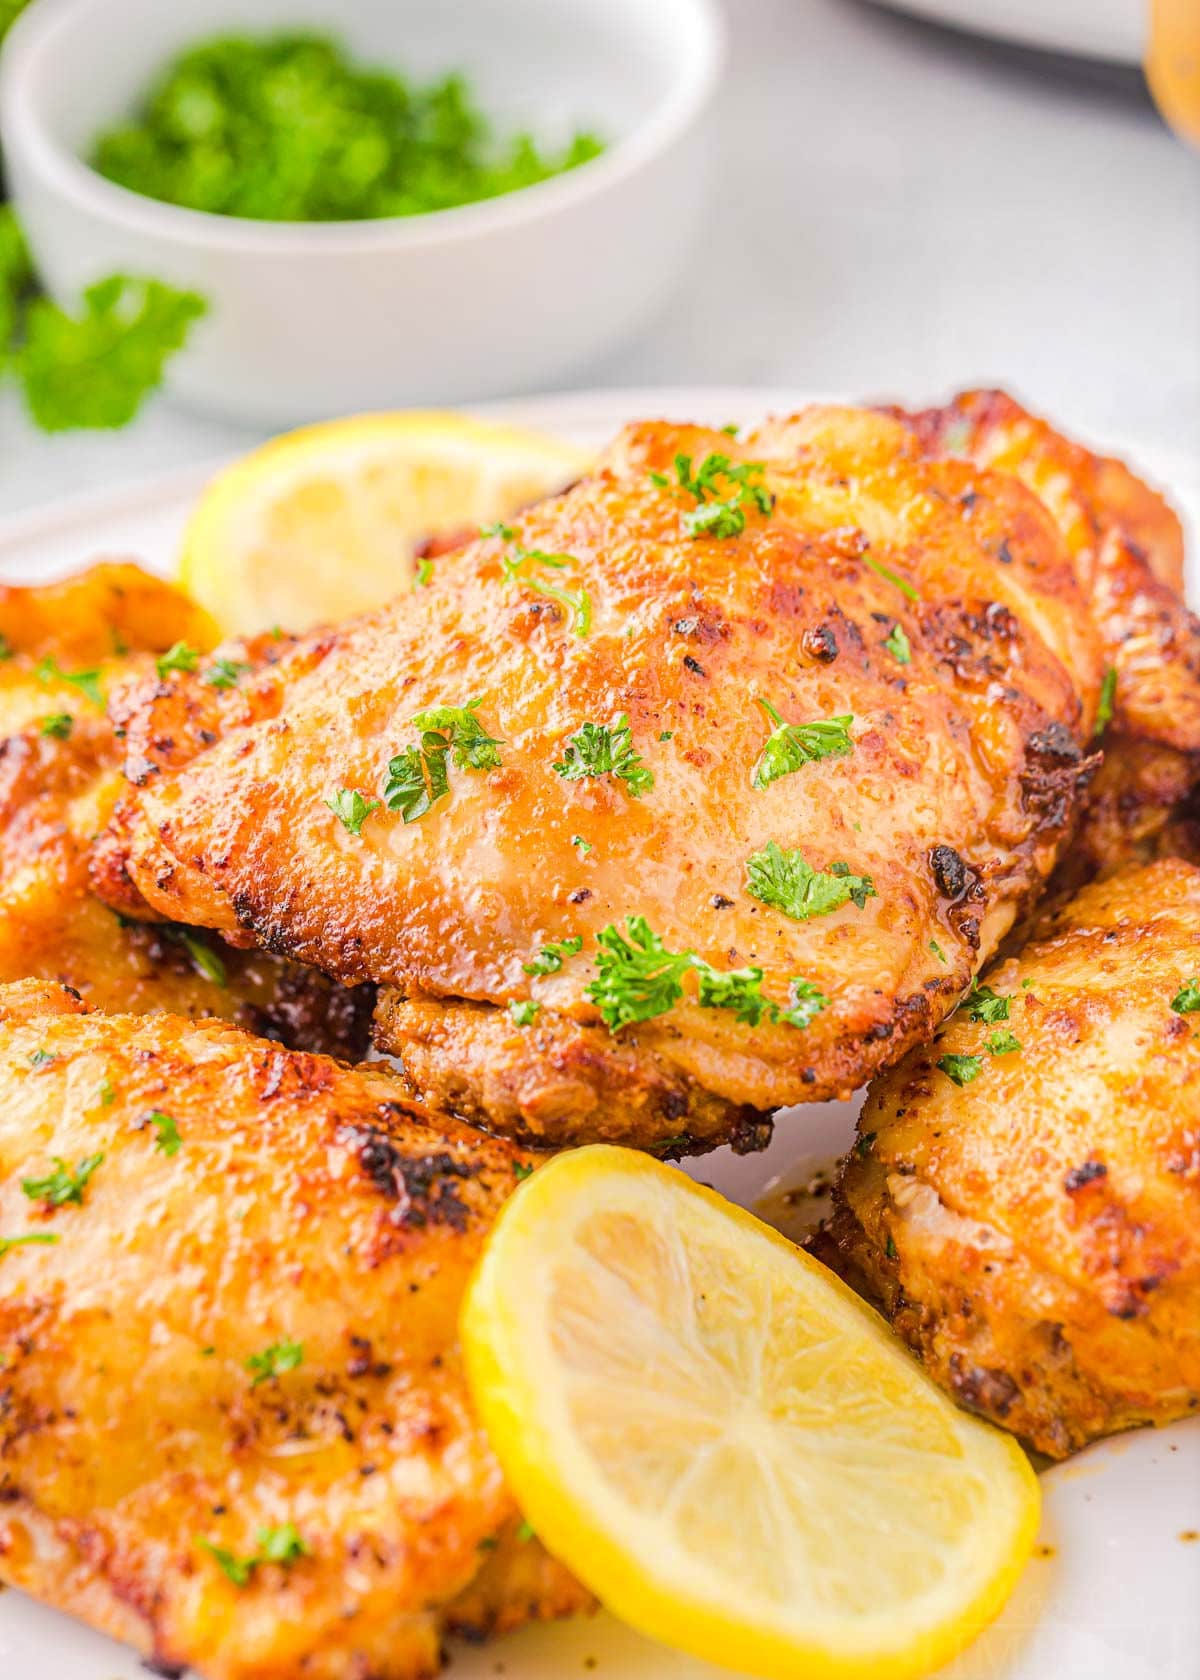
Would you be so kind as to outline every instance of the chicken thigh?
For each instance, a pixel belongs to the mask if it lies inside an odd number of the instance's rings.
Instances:
[[[1117,460],[1093,454],[999,391],[964,392],[946,406],[902,416],[933,455],[967,456],[983,466],[1013,473],[1037,493],[1058,522],[1104,643],[1109,670],[1102,718],[1104,762],[1089,788],[1078,836],[1053,885],[1055,892],[1068,891],[1096,875],[1137,859],[1200,777],[1200,623],[1184,604],[1184,543],[1179,519],[1166,501]]]
[[[556,1143],[604,1137],[671,1152],[764,1139],[766,1113],[782,1104],[846,1094],[931,1031],[1045,879],[1072,824],[1103,677],[1103,652],[1053,518],[1018,480],[959,461],[928,461],[905,426],[867,411],[815,408],[746,438],[669,424],[633,425],[582,484],[437,562],[430,585],[334,629],[222,651],[237,686],[212,687],[209,666],[133,693],[123,711],[131,789],[96,854],[96,888],[127,915],[158,913],[251,940],[344,980],[384,983],[378,1033],[426,1101],[488,1126]]]
[[[1166,859],[1098,882],[1039,921],[1034,942],[989,973],[931,1045],[914,1052],[873,1085],[836,1193],[836,1209],[823,1245],[875,1299],[934,1375],[955,1397],[1059,1458],[1097,1436],[1141,1423],[1164,1422],[1200,1411],[1200,868]]]
[[[62,582],[44,586],[0,588],[0,969],[0,981],[37,977],[62,981],[102,1008],[126,1011],[170,1010],[190,1016],[220,1014],[283,1041],[354,1057],[366,1049],[372,1000],[368,989],[347,990],[308,970],[261,952],[236,952],[208,934],[177,926],[140,924],[119,917],[92,895],[88,882],[90,840],[105,821],[121,786],[121,746],[105,713],[105,701],[133,678],[157,681],[156,658],[175,668],[195,661],[215,638],[210,620],[178,591],[130,564],[103,564]]]
[[[476,1636],[590,1605],[589,1595],[528,1536],[466,1395],[457,1337],[459,1297],[493,1216],[528,1166],[507,1147],[411,1109],[395,1076],[281,1048],[220,1021],[90,1013],[62,987],[32,981],[0,987],[0,1578],[138,1647],[162,1671],[188,1665],[211,1680],[420,1680],[437,1672],[442,1634],[458,1629]]]

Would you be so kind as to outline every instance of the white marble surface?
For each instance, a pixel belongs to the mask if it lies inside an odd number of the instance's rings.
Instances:
[[[706,238],[671,306],[634,343],[579,375],[581,385],[755,383],[920,399],[975,380],[1008,383],[1082,433],[1200,458],[1200,159],[1171,138],[1126,75],[1074,71],[885,14],[858,0],[729,0],[733,56],[719,111],[721,159]],[[125,433],[41,438],[29,426],[11,389],[0,396],[0,514],[134,479],[251,443],[254,435],[156,403]]]

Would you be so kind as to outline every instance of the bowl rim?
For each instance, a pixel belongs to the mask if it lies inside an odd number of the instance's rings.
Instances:
[[[111,182],[50,135],[34,97],[31,70],[60,34],[82,18],[89,23],[101,16],[100,0],[41,0],[18,16],[0,50],[0,131],[8,153],[20,153],[59,197],[134,234],[170,240],[191,247],[216,246],[259,254],[310,252],[315,248],[352,253],[453,243],[520,227],[603,195],[638,173],[691,128],[715,92],[727,54],[727,25],[719,0],[674,0],[692,16],[685,38],[689,46],[668,95],[636,127],[597,157],[549,179],[485,200],[411,216],[338,221],[262,221],[172,205]]]

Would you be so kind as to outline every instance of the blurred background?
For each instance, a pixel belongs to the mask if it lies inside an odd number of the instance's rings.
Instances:
[[[727,59],[702,120],[711,176],[698,149],[675,167],[681,194],[702,181],[688,254],[646,287],[642,314],[608,347],[589,346],[585,287],[575,310],[577,343],[559,371],[522,379],[518,340],[537,337],[537,315],[562,291],[535,262],[520,277],[522,308],[509,305],[512,341],[505,391],[585,386],[753,385],[823,394],[932,400],[965,383],[1004,383],[1081,435],[1200,458],[1200,156],[1160,116],[1138,63],[1147,29],[1138,0],[1091,5],[914,2],[913,11],[973,14],[977,22],[1041,33],[1061,50],[1037,50],[947,27],[862,0],[725,0]],[[154,396],[124,430],[40,432],[12,379],[0,387],[0,517],[73,490],[106,487],[254,443],[269,426]],[[469,320],[493,283],[486,264],[459,266],[445,306]],[[618,257],[632,271],[667,260],[632,224]],[[443,0],[464,42],[488,7]],[[254,0],[211,8],[215,28],[256,14]],[[461,368],[453,398],[498,395],[482,362],[477,393]],[[438,400],[437,389],[410,390],[397,362],[394,403]],[[315,365],[336,351],[311,339],[292,350]],[[558,245],[610,241],[604,225],[558,239]],[[43,207],[33,247],[55,238],[54,212]],[[561,0],[565,28],[596,9]],[[210,324],[201,322],[190,355],[203,356]],[[660,205],[672,200],[669,174],[654,187]],[[3,86],[11,123],[16,71]]]

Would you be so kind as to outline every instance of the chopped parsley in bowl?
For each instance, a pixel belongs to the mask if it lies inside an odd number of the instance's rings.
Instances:
[[[193,210],[263,221],[326,222],[413,216],[491,199],[551,178],[599,156],[604,146],[594,134],[580,131],[562,151],[546,151],[527,133],[496,136],[463,77],[451,74],[426,84],[406,79],[394,71],[359,66],[332,39],[313,33],[285,32],[264,37],[220,36],[176,57],[144,98],[131,120],[100,135],[92,150],[91,163],[108,180],[144,196]]]

